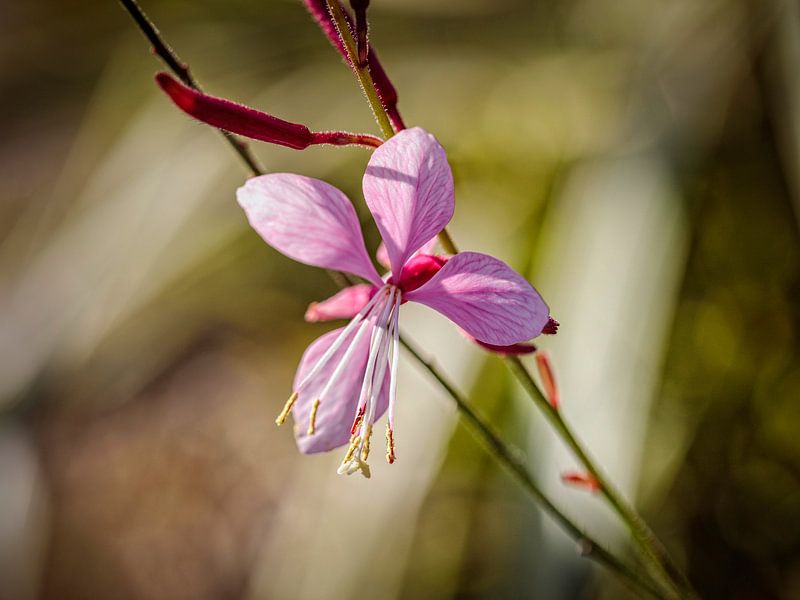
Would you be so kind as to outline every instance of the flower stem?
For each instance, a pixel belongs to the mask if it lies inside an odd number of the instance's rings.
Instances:
[[[349,62],[370,105],[371,109],[384,137],[387,139],[393,136],[395,132],[393,128],[387,112],[380,98],[370,72],[366,61],[362,64],[359,60],[356,42],[341,6],[338,0],[327,0],[329,11],[343,43],[348,56]]]
[[[674,563],[664,547],[643,519],[624,498],[587,452],[557,408],[553,406],[539,388],[529,371],[517,356],[508,356],[503,359],[513,374],[562,439],[566,443],[583,466],[599,484],[601,493],[607,502],[625,524],[643,552],[643,560],[651,569],[658,580],[680,598],[697,596],[688,580]]]
[[[453,400],[472,432],[490,455],[514,477],[517,481],[569,535],[577,541],[582,554],[598,562],[617,574],[634,590],[648,597],[659,598],[663,597],[651,584],[627,565],[619,560],[579,527],[553,503],[537,484],[528,471],[519,451],[506,443],[496,434],[485,420],[473,409],[468,401],[436,367],[430,360],[423,357],[416,347],[401,335],[399,340],[403,346],[428,373],[437,381]]]
[[[357,44],[344,12],[338,0],[326,0],[334,23],[338,31],[349,62],[369,103],[376,120],[386,140],[396,133],[387,110],[381,100],[377,89],[369,71],[368,63],[359,61],[357,49]],[[457,247],[445,227],[438,235],[439,242],[446,253],[451,254],[459,253]]]
[[[187,64],[183,62],[166,42],[154,24],[145,14],[135,0],[120,0],[120,2],[133,19],[139,28],[152,45],[153,51],[184,84],[198,91],[202,90],[197,80],[193,77]],[[264,171],[246,143],[237,136],[224,130],[219,130],[225,139],[239,156],[253,175],[262,175]]]
[[[640,548],[645,563],[649,565],[663,584],[679,597],[691,597],[695,595],[688,580],[678,568],[656,536],[641,517],[613,486],[588,455],[558,411],[550,405],[523,364],[518,357],[509,356],[505,359],[511,371],[534,401],[545,414],[560,436],[590,473],[601,483],[603,496],[626,525]],[[366,67],[359,67],[355,41],[338,0],[326,0],[351,63],[373,111],[385,135],[391,137],[391,125]],[[444,229],[438,235],[442,248],[449,254],[458,254],[458,249],[448,230]]]

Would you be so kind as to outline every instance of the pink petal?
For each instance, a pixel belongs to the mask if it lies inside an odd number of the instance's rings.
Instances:
[[[300,451],[307,454],[329,451],[348,443],[351,435],[351,427],[355,418],[359,395],[368,357],[370,336],[368,331],[361,339],[345,370],[337,382],[321,401],[317,412],[315,432],[311,435],[307,433],[313,403],[319,396],[348,347],[349,341],[355,337],[355,331],[326,365],[300,393],[292,411],[294,417],[296,442]],[[343,329],[339,328],[323,335],[309,345],[302,358],[295,376],[294,385],[299,386],[316,362],[332,344]],[[389,383],[387,374],[376,410],[376,419],[383,414],[388,406]]]
[[[523,278],[502,261],[482,253],[464,252],[452,257],[430,281],[418,289],[404,294],[404,299],[422,303],[442,313],[479,341],[498,346],[507,346],[538,336],[547,321],[550,310],[535,289]]]
[[[378,285],[382,282],[366,251],[360,226],[355,210],[346,196],[336,188],[322,181],[300,175],[277,173],[252,178],[237,190],[237,200],[245,211],[251,225],[266,242],[285,255],[302,263],[323,268],[347,272],[360,276]]]
[[[310,322],[318,322],[344,318],[349,319],[355,316],[367,303],[375,292],[376,288],[370,284],[358,284],[343,289],[328,299],[310,304],[305,314],[305,321]]]
[[[439,233],[451,219],[454,211],[454,190],[452,173],[448,164],[445,151],[432,135],[418,127],[400,132],[374,151],[367,168],[363,181],[363,191],[366,202],[374,217],[386,247],[393,274],[397,277],[404,263],[424,244]]]

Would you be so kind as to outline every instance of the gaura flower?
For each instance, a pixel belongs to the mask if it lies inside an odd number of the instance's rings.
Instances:
[[[399,348],[399,306],[408,301],[421,303],[443,314],[480,343],[503,348],[533,338],[551,325],[548,307],[534,288],[504,262],[485,254],[465,251],[449,258],[430,254],[431,240],[449,223],[454,211],[454,184],[444,150],[432,135],[418,128],[402,131],[374,151],[363,179],[363,195],[383,240],[389,271],[382,279],[368,255],[355,209],[343,192],[322,181],[299,175],[278,173],[252,178],[236,192],[251,225],[268,244],[292,259],[313,266],[349,273],[367,281],[343,290],[331,298],[310,308],[311,320],[351,318],[349,323],[318,338],[305,350],[294,380],[294,390],[276,422],[281,425],[291,412],[294,418],[296,440],[301,453],[317,453],[348,446],[338,473],[370,473],[367,462],[374,422],[387,410],[386,441],[388,463],[395,461],[394,426]]]

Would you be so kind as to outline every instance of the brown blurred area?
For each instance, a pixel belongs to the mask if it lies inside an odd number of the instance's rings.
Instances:
[[[302,323],[304,307],[336,290],[327,275],[279,256],[249,230],[233,195],[247,173],[217,134],[189,120],[158,93],[151,76],[162,67],[117,2],[109,0],[0,0],[0,599],[160,598],[620,598],[629,594],[608,574],[590,565],[461,428],[449,400],[408,359],[401,364],[397,465],[376,464],[370,482],[335,475],[339,454],[300,457],[288,430],[273,425],[304,347],[329,327]],[[800,236],[800,7],[789,0],[692,0],[442,1],[372,0],[372,38],[399,91],[405,120],[433,131],[447,149],[457,182],[457,213],[452,228],[462,247],[495,253],[528,275],[563,325],[557,336],[540,341],[557,364],[565,412],[594,454],[636,503],[683,565],[703,598],[800,599]],[[376,130],[354,81],[297,1],[141,1],[207,90],[317,129]],[[523,449],[538,478],[574,518],[624,554],[626,537],[597,499],[560,485],[558,473],[576,466],[496,360],[478,353],[441,318],[409,307],[403,325],[505,436]],[[350,195],[361,214],[370,249],[378,242],[359,190],[367,153],[360,149],[290,149],[253,145],[267,170],[301,172],[332,182]]]

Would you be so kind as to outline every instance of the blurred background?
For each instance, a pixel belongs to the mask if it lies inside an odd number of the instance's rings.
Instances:
[[[260,599],[437,598],[622,598],[629,594],[614,578],[577,555],[575,544],[547,519],[462,428],[452,403],[410,359],[401,362],[395,466],[375,459],[371,481],[335,475],[341,453],[308,457],[297,454],[290,429],[273,426],[305,345],[333,326],[303,323],[304,307],[337,289],[325,273],[292,262],[266,246],[248,226],[233,197],[247,173],[217,133],[188,119],[157,91],[152,76],[161,66],[127,15],[114,0],[0,0],[0,598]],[[457,183],[457,210],[451,229],[461,247],[494,253],[530,277],[562,324],[559,335],[539,341],[551,353],[562,386],[563,410],[599,461],[643,512],[706,598],[800,598],[800,239],[800,8],[790,0],[437,0],[372,0],[372,39],[397,87],[405,121],[432,130],[447,148]],[[299,4],[291,0],[142,0],[142,5],[208,90],[316,129],[376,130],[355,81]],[[495,358],[477,352],[451,325],[426,309],[406,306],[403,326],[508,439],[523,450],[541,485],[581,524],[624,554],[626,536],[597,498],[560,484],[559,473],[577,466]],[[268,171],[293,171],[325,179],[346,191],[358,206],[371,249],[378,239],[359,192],[366,150],[315,148],[300,152],[255,143],[254,148]]]

